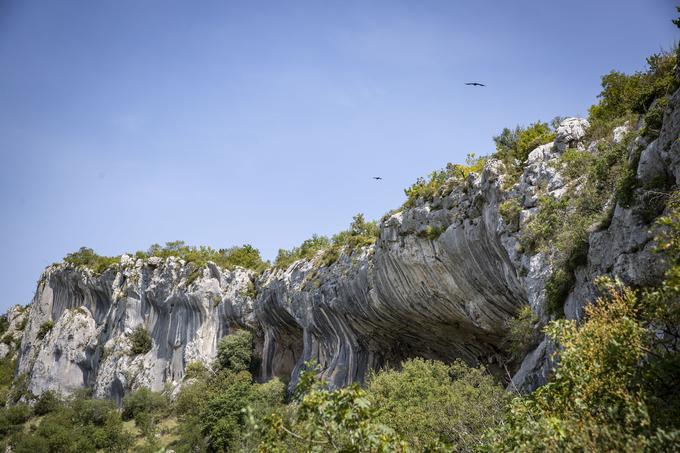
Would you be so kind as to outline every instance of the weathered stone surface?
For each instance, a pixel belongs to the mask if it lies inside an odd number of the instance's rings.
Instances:
[[[123,255],[118,269],[110,269],[97,277],[88,270],[77,269],[65,264],[54,265],[45,270],[40,280],[22,343],[18,372],[29,375],[29,390],[37,395],[49,389],[68,393],[81,386],[92,386],[97,396],[120,399],[125,391],[144,386],[160,391],[166,383],[178,383],[183,377],[186,364],[196,360],[210,363],[214,357],[218,339],[237,326],[245,328],[252,327],[252,300],[245,295],[251,280],[251,272],[242,270],[224,271],[213,265],[197,271],[176,258],[137,260]],[[144,326],[153,340],[152,348],[147,354],[131,356],[129,335],[138,324]],[[52,329],[41,339],[37,333],[46,322],[54,322]]]

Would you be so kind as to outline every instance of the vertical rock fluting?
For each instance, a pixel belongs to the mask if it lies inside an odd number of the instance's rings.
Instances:
[[[245,295],[251,280],[252,272],[240,269],[225,271],[211,264],[199,271],[175,258],[138,260],[123,256],[120,265],[96,276],[90,271],[65,264],[53,265],[44,272],[39,282],[21,347],[18,374],[27,374],[31,393],[38,394],[51,389],[67,394],[83,386],[93,387],[96,396],[120,399],[126,390],[144,386],[160,391],[166,383],[177,383],[182,380],[186,364],[193,361],[210,362],[214,358],[218,339],[235,327],[252,328],[252,300]],[[130,335],[136,326],[143,326],[152,340],[151,351],[133,356],[130,350]]]

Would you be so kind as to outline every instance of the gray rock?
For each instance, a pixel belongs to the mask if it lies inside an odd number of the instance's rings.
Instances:
[[[576,148],[580,150],[586,149],[581,139],[583,139],[590,125],[586,119],[569,117],[563,120],[557,129],[556,133],[555,146],[561,153],[568,148]]]

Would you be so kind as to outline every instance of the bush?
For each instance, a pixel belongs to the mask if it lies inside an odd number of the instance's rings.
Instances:
[[[517,126],[514,130],[506,128],[497,136],[493,138],[496,145],[496,151],[493,155],[493,157],[503,162],[506,168],[507,174],[511,176],[513,180],[517,178],[523,170],[523,166],[527,159],[530,152],[540,145],[552,142],[555,138],[555,134],[547,123],[538,121],[526,127]]]
[[[288,267],[296,261],[302,259],[310,259],[315,256],[318,251],[327,249],[331,246],[331,242],[326,236],[321,236],[314,234],[312,238],[305,240],[300,246],[289,250],[279,249],[278,254],[273,265],[278,268],[284,269]]]
[[[428,225],[423,231],[418,233],[417,236],[423,238],[430,240],[436,240],[447,228],[443,226],[436,226]]]
[[[130,336],[131,345],[130,350],[131,355],[136,355],[145,354],[152,349],[152,339],[145,327],[142,325],[138,325],[132,332]]]
[[[236,372],[248,370],[251,367],[253,347],[253,338],[250,332],[244,330],[240,330],[222,338],[218,343],[216,365],[216,369],[224,369]]]
[[[70,253],[64,258],[64,262],[71,264],[77,267],[85,267],[91,269],[96,274],[102,274],[105,270],[119,262],[120,258],[118,257],[107,257],[96,254],[91,248],[82,247],[76,252]]]
[[[499,205],[499,213],[503,219],[506,225],[513,230],[517,230],[519,227],[519,220],[520,214],[522,210],[522,204],[520,199],[516,198],[512,198],[504,201]]]
[[[155,414],[162,413],[167,410],[169,403],[166,396],[158,392],[154,392],[147,388],[141,388],[131,393],[130,393],[123,398],[122,416],[123,420],[129,420],[135,418],[138,414],[143,413]]]
[[[7,441],[15,452],[33,452],[37,451],[64,452],[127,451],[132,445],[132,438],[124,432],[121,418],[114,404],[109,401],[91,399],[82,392],[78,392],[73,398],[44,415],[42,419],[29,430],[25,430],[10,437]],[[28,418],[23,417],[24,423]]]
[[[55,411],[60,408],[62,403],[61,399],[57,393],[53,391],[46,391],[40,395],[37,399],[35,404],[33,410],[36,415],[41,416]]]
[[[540,333],[538,329],[539,319],[533,312],[530,306],[524,304],[515,317],[510,319],[507,323],[507,327],[508,331],[505,338],[505,342],[509,351],[515,360],[523,358],[524,354],[532,348],[537,342],[540,337]]]
[[[37,333],[37,337],[40,341],[41,340],[51,331],[54,326],[54,322],[50,320],[49,320],[41,324],[41,325]]]
[[[629,75],[614,71],[602,77],[602,91],[599,95],[600,101],[589,109],[589,120],[592,126],[588,134],[592,140],[604,137],[615,125],[623,123],[626,118],[635,118],[639,115],[645,113],[653,105],[655,100],[671,94],[678,88],[678,82],[674,76],[673,71],[676,61],[675,52],[670,52],[651,55],[647,60],[648,66],[647,70]]]
[[[489,374],[480,368],[471,368],[459,361],[449,366],[440,362],[414,359],[403,362],[401,371],[382,371],[369,377],[366,397],[377,411],[376,421],[392,428],[406,440],[415,451],[426,451],[427,447],[442,442],[446,444],[454,451],[472,451],[482,435],[488,428],[497,426],[504,418],[508,396]]]
[[[376,414],[365,392],[356,384],[340,389],[329,391],[325,383],[315,379],[316,369],[312,368],[303,372],[296,390],[297,398],[288,411],[283,413],[276,412],[259,422],[249,413],[250,436],[255,436],[259,441],[258,451],[342,451],[360,453],[367,452],[406,452],[408,447],[392,430],[376,421]]]
[[[6,315],[2,315],[1,317],[0,315],[0,337],[3,336],[9,327],[9,322]]]
[[[416,201],[420,199],[426,202],[431,201],[437,196],[445,196],[451,193],[454,188],[463,184],[463,183],[471,173],[480,173],[483,169],[486,159],[485,157],[476,158],[474,154],[468,154],[465,165],[448,163],[444,169],[432,172],[427,179],[419,177],[413,185],[404,190],[407,199],[402,206],[406,208],[415,206]]]

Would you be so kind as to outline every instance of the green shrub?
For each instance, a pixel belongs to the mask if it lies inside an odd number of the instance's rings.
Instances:
[[[13,405],[0,409],[0,438],[8,436],[13,433],[21,431],[23,423],[24,423],[32,416],[31,408],[26,404],[16,404],[18,405]]]
[[[54,322],[50,320],[47,321],[43,323],[42,323],[37,333],[37,337],[40,341],[41,340],[51,331],[54,326]]]
[[[418,233],[417,236],[423,238],[430,240],[436,240],[447,228],[443,226],[436,227],[429,224],[423,231]]]
[[[138,325],[132,332],[130,336],[131,345],[130,350],[131,355],[136,355],[145,354],[152,349],[152,339],[145,327],[142,325]]]
[[[64,262],[71,264],[77,267],[85,267],[91,269],[96,274],[100,274],[110,267],[118,263],[120,259],[119,257],[107,257],[98,255],[90,248],[82,247],[76,252],[70,253],[64,258]]]
[[[316,370],[312,368],[303,372],[296,390],[296,399],[287,412],[277,412],[259,421],[249,413],[250,436],[259,439],[258,451],[327,451],[365,453],[374,452],[407,452],[407,446],[391,429],[376,421],[376,413],[365,391],[355,384],[341,389],[329,391],[326,384],[315,378]]]
[[[501,160],[504,164],[508,175],[514,180],[520,175],[523,170],[523,166],[527,159],[530,152],[540,145],[552,142],[555,138],[555,134],[549,125],[543,122],[538,121],[526,127],[517,126],[514,130],[506,128],[497,136],[493,138],[496,145],[496,151],[493,155],[494,158]]]
[[[33,448],[40,448],[36,451],[70,452],[75,451],[89,452],[104,451],[125,451],[132,446],[132,438],[124,432],[121,418],[114,404],[109,401],[91,399],[81,391],[69,401],[47,414],[31,429],[16,435],[8,440],[15,452],[29,452]]]
[[[528,251],[547,251],[547,248],[554,238],[556,232],[560,230],[566,217],[569,204],[569,200],[568,196],[563,196],[560,200],[549,196],[539,198],[538,211],[527,223],[520,238],[520,242],[523,248]]]
[[[674,78],[673,69],[676,61],[675,52],[670,52],[651,55],[647,60],[648,70],[627,75],[617,71],[613,71],[602,77],[602,91],[599,95],[600,101],[589,109],[589,120],[591,124],[591,128],[588,134],[591,139],[598,139],[606,136],[614,125],[621,124],[628,118],[636,119],[638,115],[643,114],[653,105],[655,100],[671,94],[678,88],[678,81]]]
[[[311,238],[304,241],[300,246],[288,251],[289,250],[280,249],[273,265],[278,268],[284,269],[288,267],[296,261],[302,259],[310,259],[315,256],[318,251],[327,249],[331,246],[331,242],[326,236],[320,236],[315,234]]]
[[[53,412],[61,408],[62,403],[61,399],[57,393],[51,390],[43,393],[38,397],[33,408],[34,413],[39,416],[41,416]]]
[[[471,368],[459,361],[449,365],[439,362],[420,359],[404,361],[401,371],[387,370],[372,374],[366,390],[368,399],[377,412],[376,421],[392,428],[408,442],[414,451],[426,451],[427,447],[440,441],[449,445],[452,451],[472,451],[485,431],[489,428],[497,426],[503,419],[509,396],[483,368]]]
[[[2,315],[1,317],[0,315],[0,336],[4,335],[4,334],[7,330],[9,327],[9,322],[6,315]]]
[[[224,337],[218,342],[216,365],[216,369],[225,369],[236,372],[248,370],[251,366],[253,350],[253,338],[250,332],[243,330],[239,330]]]
[[[563,310],[564,302],[575,282],[573,273],[566,269],[562,268],[556,268],[551,274],[545,284],[545,292],[546,308],[548,313],[558,317],[563,317]]]
[[[247,244],[243,246],[216,250],[210,247],[204,246],[197,247],[188,245],[183,241],[170,241],[163,246],[154,243],[146,252],[137,252],[136,256],[139,258],[147,258],[153,256],[164,258],[172,257],[177,257],[193,264],[196,270],[200,269],[205,266],[208,262],[213,262],[218,266],[227,269],[232,269],[237,266],[260,272],[268,267],[268,263],[262,260],[259,251],[255,248]]]
[[[518,312],[516,316],[510,319],[507,323],[507,333],[505,338],[505,342],[509,351],[516,360],[523,358],[523,355],[535,345],[540,337],[540,333],[538,329],[539,319],[533,312],[530,306],[524,304]]]
[[[520,214],[522,210],[522,204],[520,199],[516,198],[511,198],[502,202],[499,206],[499,213],[503,219],[506,225],[508,225],[511,229],[516,230],[519,226],[519,220]]]
[[[122,416],[123,420],[127,420],[134,419],[138,414],[143,413],[156,414],[165,412],[168,408],[169,404],[167,397],[161,393],[154,392],[147,388],[141,388],[124,396],[122,408]]]
[[[200,379],[207,378],[209,373],[209,369],[205,365],[203,362],[197,361],[192,361],[187,364],[185,370],[185,379]]]
[[[651,140],[652,140],[659,136],[663,120],[664,114],[669,104],[669,97],[667,96],[658,99],[647,112],[644,116],[644,124],[642,132],[641,130],[641,135]]]
[[[406,208],[415,206],[416,201],[420,199],[424,201],[431,201],[437,196],[445,196],[451,193],[454,188],[461,185],[471,173],[480,173],[483,169],[486,159],[485,157],[476,158],[474,154],[468,154],[466,161],[466,165],[448,163],[444,169],[432,172],[427,179],[419,177],[414,184],[404,190],[407,199],[402,207]]]

